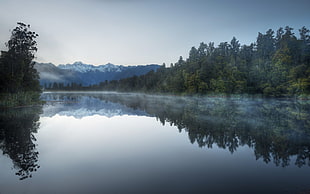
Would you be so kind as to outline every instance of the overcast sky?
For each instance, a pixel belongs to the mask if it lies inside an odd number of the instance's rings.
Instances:
[[[175,63],[181,55],[187,59],[189,50],[193,46],[198,47],[200,42],[213,42],[217,45],[221,42],[230,41],[234,35],[242,44],[249,44],[255,42],[258,32],[265,32],[270,28],[276,31],[279,27],[292,26],[296,31],[303,26],[310,28],[310,0],[172,0],[49,0],[0,0],[0,50],[6,50],[5,43],[10,39],[10,30],[16,27],[16,23],[20,21],[31,25],[31,30],[39,34],[38,40],[38,49],[36,61],[41,62],[51,62],[55,64],[65,64],[77,61],[96,65],[109,63],[124,65]]]

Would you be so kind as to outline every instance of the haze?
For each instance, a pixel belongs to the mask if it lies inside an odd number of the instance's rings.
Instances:
[[[309,28],[310,9],[310,1],[306,0],[283,1],[273,0],[255,0],[251,1],[241,0],[131,0],[59,0],[47,1],[31,0],[27,1],[21,0],[0,0],[0,50],[7,50],[4,43],[9,40],[10,32],[16,25],[20,21],[31,25],[31,29],[39,34],[38,43],[38,51],[36,61],[41,62],[51,62],[55,64],[64,64],[79,61],[86,63],[98,65],[110,62],[114,64],[127,65],[174,63],[178,60],[179,56],[186,58],[191,47],[198,46],[200,42],[213,42],[217,45],[221,42],[230,41],[234,35],[242,44],[249,44],[255,41],[258,32],[266,32],[269,28],[276,30],[280,27],[290,26],[294,28],[296,35],[302,26]]]

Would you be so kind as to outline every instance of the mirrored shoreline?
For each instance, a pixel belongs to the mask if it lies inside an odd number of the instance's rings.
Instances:
[[[308,191],[310,174],[309,161],[309,102],[271,99],[186,97],[174,96],[162,96],[128,93],[44,93],[42,97],[47,103],[42,107],[32,107],[6,110],[0,113],[0,148],[3,153],[0,158],[2,169],[0,176],[0,193],[151,193],[299,193]]]
[[[279,166],[285,167],[292,163],[300,167],[305,165],[310,167],[310,120],[310,102],[306,101],[299,101],[275,99],[226,98],[190,97],[166,96],[156,96],[143,94],[106,92],[108,93],[47,93],[43,95],[43,98],[48,101],[50,108],[46,108],[43,115],[51,116],[56,114],[70,116],[81,118],[85,116],[98,115],[110,117],[121,115],[130,115],[156,117],[163,125],[167,124],[177,126],[180,132],[185,131],[188,135],[189,141],[201,147],[212,148],[215,144],[220,148],[226,149],[233,153],[241,146],[247,146],[253,149],[256,159],[261,159],[267,163],[272,162]],[[295,161],[291,161],[292,155],[297,157]]]

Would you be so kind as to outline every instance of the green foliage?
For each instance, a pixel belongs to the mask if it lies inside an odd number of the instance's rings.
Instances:
[[[32,94],[34,92],[40,93],[41,89],[39,83],[39,75],[34,66],[35,63],[32,60],[34,59],[34,55],[37,50],[35,38],[38,36],[35,32],[29,31],[30,26],[22,23],[16,23],[19,25],[14,29],[12,31],[11,38],[6,44],[8,51],[1,51],[0,62],[0,92],[5,94],[1,95],[4,96],[12,96],[13,98],[17,97],[21,99],[15,99],[9,100],[8,104],[16,104],[18,101],[17,105],[23,105],[30,102],[29,99],[35,100],[35,99]],[[21,94],[25,94],[27,96],[22,96]],[[2,100],[5,98],[2,96]]]
[[[310,94],[310,30],[304,27],[299,30],[300,34],[299,40],[292,31],[294,29],[287,27],[278,29],[276,33],[271,29],[264,33],[259,33],[256,42],[249,45],[241,45],[234,36],[230,42],[222,42],[216,48],[213,42],[206,44],[202,42],[198,48],[192,47],[189,52],[189,57],[185,61],[181,55],[177,62],[168,67],[165,64],[155,72],[151,72],[145,75],[107,82],[85,88],[81,87],[78,89],[87,90],[111,90],[124,91],[155,92],[181,94],[212,94],[216,93],[221,94],[240,94],[245,93],[276,97],[287,96],[298,96],[304,94]],[[56,86],[51,89],[57,89]]]

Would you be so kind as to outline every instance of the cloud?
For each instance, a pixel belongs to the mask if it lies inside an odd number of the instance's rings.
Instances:
[[[60,77],[56,75],[51,73],[41,72],[40,75],[40,79],[43,79],[53,81],[61,82],[63,81]]]

